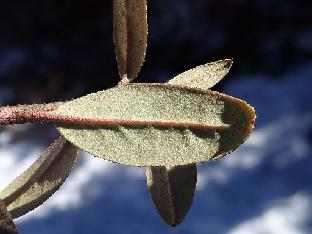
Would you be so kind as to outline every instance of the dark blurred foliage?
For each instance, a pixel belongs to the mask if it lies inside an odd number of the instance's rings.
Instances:
[[[249,73],[267,73],[273,77],[295,66],[303,65],[312,58],[311,1],[277,0],[198,0],[194,1],[186,0],[148,1],[149,41],[146,60],[137,82],[157,82],[166,80],[182,71],[206,62],[226,58],[234,58],[235,62],[231,75],[235,77],[239,74]],[[14,95],[1,104],[9,104],[64,100],[115,85],[118,81],[118,74],[112,38],[112,18],[111,11],[112,5],[110,0],[68,0],[58,1],[46,0],[36,1],[32,0],[22,1],[0,1],[0,85],[13,91]]]

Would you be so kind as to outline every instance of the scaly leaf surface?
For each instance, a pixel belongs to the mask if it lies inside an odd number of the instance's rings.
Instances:
[[[111,161],[134,166],[170,166],[192,164],[216,159],[231,152],[244,142],[251,132],[253,127],[255,116],[254,109],[245,102],[241,100],[216,92],[169,85],[151,84],[134,84],[111,89],[88,95],[66,103],[53,112],[57,115],[66,117],[70,121],[56,124],[62,135],[71,142],[89,153]]]
[[[5,203],[0,199],[0,233],[3,234],[18,234],[18,232],[12,218],[10,214],[7,210]]]
[[[147,5],[146,0],[113,0],[113,37],[115,45],[115,50],[116,56],[118,63],[120,76],[123,83],[130,82],[136,78],[144,61],[147,45]]]
[[[229,71],[232,65],[233,61],[230,59],[224,59],[226,60],[221,60],[213,62],[198,66],[194,68],[184,72],[175,77],[168,82],[169,84],[185,86],[192,88],[209,89],[215,85],[224,78],[224,77]]]
[[[71,143],[67,141],[63,137],[59,137],[56,141],[47,148],[37,161],[35,161],[30,167],[7,186],[4,190],[0,192],[0,197],[5,203],[9,211],[14,219],[21,216],[32,210],[40,205],[45,201],[55,192],[56,192],[68,176],[79,156],[79,149]]]
[[[192,204],[195,188],[196,188],[197,174],[196,164],[190,164],[190,165],[170,167],[150,167],[146,169],[147,183],[151,198],[159,214],[166,223],[171,226],[175,226],[181,223],[185,217],[189,210]]]

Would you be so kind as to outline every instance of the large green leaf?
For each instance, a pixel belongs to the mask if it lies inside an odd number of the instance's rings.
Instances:
[[[252,130],[255,117],[254,109],[243,101],[220,93],[170,85],[149,84],[135,84],[107,90],[85,96],[61,105],[54,113],[63,116],[70,120],[75,120],[76,123],[57,123],[57,127],[63,136],[75,145],[92,154],[114,162],[135,166],[167,166],[182,165],[207,161],[214,159],[231,152],[246,140]]]
[[[79,156],[79,149],[71,143],[67,141],[62,137],[59,137],[53,144],[46,149],[39,159],[34,162],[30,167],[7,186],[4,190],[0,192],[0,197],[5,203],[9,212],[10,212],[13,218],[16,218],[23,215],[37,207],[49,198],[63,183],[72,169]]]

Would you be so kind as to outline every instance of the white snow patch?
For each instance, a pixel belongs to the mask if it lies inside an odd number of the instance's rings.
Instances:
[[[312,202],[310,197],[302,193],[298,193],[288,198],[276,202],[271,206],[266,209],[260,216],[245,221],[232,229],[228,234],[265,234],[295,234],[306,233],[302,227],[305,222],[308,221],[312,214],[311,210],[311,206]]]
[[[16,221],[20,222],[37,217],[44,217],[48,215],[55,210],[66,210],[66,209],[78,207],[86,202],[86,200],[91,200],[103,192],[98,189],[94,186],[88,186],[91,181],[97,176],[104,177],[109,177],[114,169],[115,166],[111,163],[107,162],[102,159],[94,157],[86,153],[82,153],[80,165],[74,169],[62,186],[59,191],[58,191],[44,203],[44,205],[38,207],[24,216],[17,219]]]

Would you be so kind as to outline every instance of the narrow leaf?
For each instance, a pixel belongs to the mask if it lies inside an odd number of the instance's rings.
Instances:
[[[197,172],[196,169],[196,164],[191,164],[188,166],[176,166],[174,172],[166,167],[151,167],[147,169],[147,179],[150,193],[154,203],[159,213],[168,225],[175,225],[176,221],[174,209],[169,205],[173,202],[168,200],[168,194],[172,197],[184,198],[186,202],[179,202],[176,209],[185,211],[184,217],[191,206],[194,192],[196,185]],[[203,89],[207,90],[219,82],[228,72],[232,64],[232,60],[227,59],[214,62],[199,66],[193,69],[187,71],[170,80],[168,83],[178,85]],[[170,189],[170,185],[175,188],[180,188],[177,190],[170,190],[169,194],[163,187]],[[172,178],[165,187],[163,182],[167,178]],[[195,175],[192,182],[192,177],[187,177],[184,175]],[[153,190],[150,184],[153,184],[155,188]],[[160,184],[159,188],[155,187]],[[185,194],[190,196],[182,196]],[[154,183],[150,182],[154,180]],[[162,202],[167,201],[169,202]]]
[[[52,145],[47,148],[37,161],[36,161],[24,172],[11,183],[0,193],[0,197],[5,203],[13,218],[16,218],[23,215],[37,207],[49,198],[62,184],[68,176],[79,156],[79,149],[62,137],[59,137]]]
[[[145,84],[137,84],[119,87],[88,95],[66,103],[53,112],[57,115],[65,115],[70,120],[76,120],[68,123],[58,123],[57,126],[62,135],[71,142],[86,151],[96,156],[119,163],[135,166],[171,166],[197,163],[212,160],[231,152],[244,142],[251,132],[253,127],[255,116],[254,109],[243,101],[217,92],[194,89],[176,86],[155,84],[151,85]]]
[[[147,45],[147,5],[146,0],[113,0],[113,37],[115,45],[115,49],[116,57],[118,62],[120,77],[122,78],[122,82],[126,83],[135,79],[137,76],[144,61]]]
[[[153,202],[159,214],[166,223],[171,226],[175,226],[181,223],[185,217],[189,210],[192,204],[194,193],[196,187],[197,175],[197,171],[195,163],[190,165],[171,167],[153,167],[147,168],[146,172],[148,189],[150,193]]]
[[[18,232],[10,214],[7,210],[5,203],[0,199],[0,233],[3,234],[17,234]]]
[[[195,88],[205,89],[209,89],[218,83],[229,71],[232,65],[233,61],[230,59],[224,59],[226,60],[221,60],[203,65],[201,65],[180,74],[172,79],[167,83],[171,84],[185,86]]]

